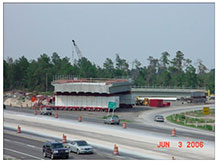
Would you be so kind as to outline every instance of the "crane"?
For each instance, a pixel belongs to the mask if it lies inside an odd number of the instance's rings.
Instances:
[[[78,57],[78,59],[81,59],[82,58],[82,54],[80,50],[75,42],[75,40],[72,40],[73,46],[72,54],[73,62],[74,64],[74,49],[75,47],[75,51]]]

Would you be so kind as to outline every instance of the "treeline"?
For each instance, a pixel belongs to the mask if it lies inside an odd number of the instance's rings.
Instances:
[[[128,61],[122,58],[117,53],[114,61],[107,57],[102,67],[101,67],[90,61],[84,57],[75,61],[72,65],[68,57],[61,58],[55,51],[50,58],[47,54],[43,54],[36,60],[32,60],[28,61],[24,56],[14,61],[11,57],[4,60],[4,90],[19,89],[33,91],[53,91],[53,87],[50,83],[55,75],[69,75],[81,78],[118,78],[125,77],[133,79],[133,85],[140,86],[151,86],[174,87],[190,87],[192,88],[205,87],[214,93],[215,82],[215,69],[208,70],[201,60],[198,60],[196,68],[192,64],[192,60],[184,58],[184,54],[180,51],[177,51],[174,58],[170,60],[170,54],[167,52],[163,52],[160,58],[155,58],[151,56],[143,62],[147,66],[141,65],[141,62],[136,59],[129,65]]]

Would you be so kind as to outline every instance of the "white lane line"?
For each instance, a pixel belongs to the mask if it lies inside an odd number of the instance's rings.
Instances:
[[[33,148],[40,148],[32,145],[26,144],[26,146]]]
[[[32,145],[23,143],[22,142],[12,141],[14,140],[3,139],[6,141],[10,142],[21,145],[24,145],[32,148],[39,149],[41,150],[42,148]]]
[[[19,152],[15,150],[7,148],[3,148],[3,149],[16,153],[27,156],[33,158],[40,160],[44,160],[42,158],[38,157],[28,154],[21,152]]]

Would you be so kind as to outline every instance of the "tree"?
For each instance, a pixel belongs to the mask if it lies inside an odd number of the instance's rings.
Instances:
[[[121,59],[119,55],[120,54],[116,54],[116,75],[117,77],[128,76],[129,66],[125,59]]]
[[[58,71],[59,73],[60,74],[64,75],[73,74],[73,68],[70,62],[70,59],[67,57],[65,57],[61,59],[60,64],[60,70]]]
[[[169,53],[165,51],[165,52],[162,53],[162,55],[159,60],[158,67],[158,71],[157,75],[156,84],[160,86],[167,86],[171,84],[169,83],[171,78],[170,73],[168,70],[168,67],[170,63],[169,57],[170,55]]]
[[[77,65],[79,69],[79,75],[80,77],[91,78],[95,78],[96,76],[96,66],[91,63],[87,58],[83,57],[79,59],[77,63]]]
[[[204,65],[202,60],[200,59],[197,60],[198,64],[198,74],[201,74],[199,75],[204,74],[208,71],[208,68]]]
[[[165,51],[166,52],[163,52],[161,57],[160,60],[162,66],[160,66],[164,69],[168,69],[167,68],[170,62],[169,59],[170,54],[169,53]]]
[[[136,80],[139,74],[139,73],[141,66],[141,62],[136,59],[132,62],[132,68],[130,72],[131,76],[132,79],[135,80]]]
[[[5,69],[4,75],[7,75],[3,78],[7,77],[5,78],[9,80],[5,81],[6,83],[7,81],[7,89],[11,89],[15,88],[17,80],[16,79],[16,69],[15,64],[12,58],[10,57],[9,57],[7,58],[5,63],[7,63],[4,68],[5,68],[4,71]]]
[[[166,87],[164,86],[169,86],[172,84],[170,82],[172,77],[171,76],[169,71],[165,70],[163,71],[157,76],[156,80],[155,84],[156,82],[156,85],[162,86]]]
[[[29,63],[27,59],[23,56],[22,57],[15,61],[16,75],[15,73],[16,79],[14,80],[18,81],[19,85],[19,88],[23,88],[21,89],[27,88],[27,70],[29,66]]]
[[[185,59],[185,61],[184,65],[187,69],[187,67],[191,66],[192,62],[192,60],[190,59]]]
[[[172,65],[168,68],[171,76],[172,76],[170,83],[173,86],[182,87],[183,85],[185,74],[183,70],[183,67],[185,59],[184,60],[184,55],[181,51],[177,51],[176,54],[175,58],[172,59],[171,63]]]
[[[144,67],[142,67],[139,69],[139,73],[136,80],[134,80],[134,85],[139,86],[147,85],[146,84],[146,79],[147,69],[144,65]]]
[[[36,71],[38,67],[38,63],[34,60],[32,60],[29,65],[28,69],[27,70],[27,86],[30,91],[36,90],[36,88],[38,84],[38,73],[37,75]]]
[[[191,64],[187,66],[184,80],[184,86],[189,87],[190,87],[194,88],[198,86],[198,79],[196,73],[196,69],[197,68],[193,67]]]
[[[179,71],[182,71],[183,65],[183,63],[185,59],[184,60],[184,55],[181,51],[177,51],[176,54],[175,58],[172,60],[172,63],[175,68]]]
[[[207,74],[207,78],[208,80],[206,85],[207,89],[209,89],[211,93],[215,93],[215,69],[214,69],[210,70],[211,71]]]
[[[45,54],[40,55],[39,59],[38,57],[38,62],[37,64],[38,66],[35,71],[35,74],[37,78],[36,77],[37,82],[36,89],[38,89],[40,91],[44,91],[48,88],[46,88],[47,84],[46,82],[48,82],[47,78],[48,74],[52,73],[51,72],[52,64],[50,58],[47,54],[43,53]]]
[[[154,81],[157,74],[156,74],[157,72],[159,60],[157,59],[155,59],[151,56],[150,55],[148,59],[149,63],[146,79],[146,83],[147,81],[146,85],[154,85],[153,82]]]
[[[197,61],[198,69],[197,67],[198,73],[198,79],[199,83],[198,81],[200,87],[206,87],[208,82],[208,76],[207,72],[208,70],[206,66],[204,65],[202,60],[200,59],[198,59]]]
[[[55,51],[50,58],[46,53],[41,55],[35,60],[31,60],[29,61],[23,56],[14,61],[12,58],[7,58],[4,62],[4,90],[17,89],[27,89],[31,91],[35,90],[38,91],[52,90],[54,89],[51,83],[54,75],[60,75],[65,76],[68,78],[70,75],[82,78],[116,78],[124,76],[130,76],[134,81],[135,85],[173,86],[200,87],[205,87],[213,93],[215,92],[215,69],[209,71],[202,61],[198,59],[198,71],[192,64],[192,60],[184,58],[184,54],[180,51],[177,51],[175,56],[170,62],[169,58],[170,54],[164,51],[159,59],[149,56],[148,61],[149,62],[147,66],[141,64],[141,62],[136,59],[132,62],[132,67],[130,71],[128,62],[117,54],[115,60],[115,67],[113,61],[108,57],[103,64],[103,68],[88,60],[87,58],[83,57],[77,61],[74,65],[71,65],[69,57],[65,57],[61,58]]]
[[[103,64],[104,69],[110,70],[114,69],[114,65],[113,61],[109,58],[107,58]]]
[[[9,74],[8,71],[9,73],[8,69],[9,71],[9,66],[7,62],[4,60],[3,63],[3,68],[4,66],[3,71],[3,77],[4,75],[3,81],[4,85],[3,83],[4,87],[4,90],[6,90],[10,88],[9,78]]]
[[[113,61],[109,58],[107,58],[103,64],[105,74],[104,72],[103,76],[104,74],[104,77],[109,78],[113,78],[114,74],[114,65]]]
[[[51,60],[52,60],[52,64],[55,65],[59,65],[61,61],[60,57],[55,51],[52,55]]]

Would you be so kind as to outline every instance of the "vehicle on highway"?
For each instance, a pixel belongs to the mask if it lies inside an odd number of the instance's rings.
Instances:
[[[115,124],[119,125],[120,124],[120,120],[118,116],[117,115],[113,115],[113,116],[110,115],[108,116],[107,117],[104,121],[105,124]]]
[[[214,97],[213,95],[209,97],[209,100],[215,100],[215,95]]]
[[[51,108],[43,107],[40,112],[41,115],[52,115],[52,109]]]
[[[154,117],[154,121],[159,122],[164,122],[164,117],[161,115],[157,115]]]
[[[81,140],[75,140],[77,141],[73,141],[65,143],[64,142],[64,146],[69,149],[70,152],[74,152],[78,154],[85,153],[91,153],[92,155],[93,151],[93,147],[86,142],[87,141]]]
[[[51,159],[60,158],[64,158],[68,159],[69,157],[69,150],[67,148],[66,149],[62,143],[54,141],[47,141],[43,146],[43,156],[46,157],[50,157]]]

